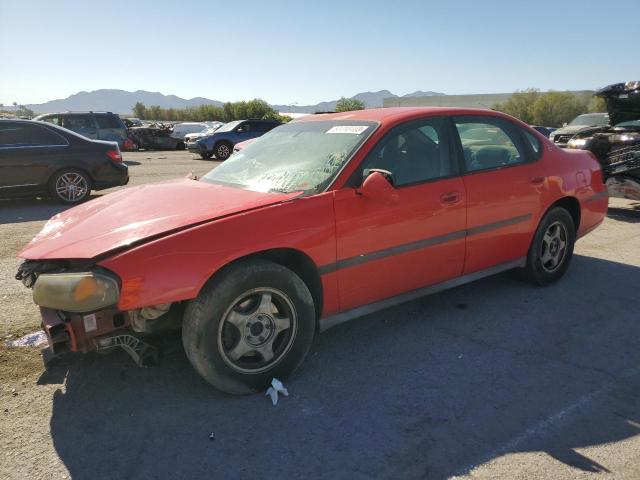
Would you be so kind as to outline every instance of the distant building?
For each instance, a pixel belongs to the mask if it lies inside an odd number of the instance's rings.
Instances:
[[[495,104],[505,102],[513,93],[496,93],[494,94],[449,95],[435,96],[411,97],[403,97],[385,98],[383,101],[383,107],[414,107],[421,106],[473,108],[492,108]],[[589,97],[594,93],[591,91],[572,91],[573,94]]]

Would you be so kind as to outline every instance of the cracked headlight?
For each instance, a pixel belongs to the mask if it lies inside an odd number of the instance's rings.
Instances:
[[[33,287],[33,299],[36,304],[43,307],[71,312],[89,312],[115,305],[119,297],[119,287],[117,279],[104,273],[94,272],[81,272],[77,273],[40,274]]]

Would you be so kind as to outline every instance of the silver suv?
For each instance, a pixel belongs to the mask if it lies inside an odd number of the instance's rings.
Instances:
[[[127,129],[125,125],[118,115],[110,112],[74,112],[52,113],[40,115],[34,118],[34,120],[48,122],[62,127],[75,132],[88,138],[93,139],[117,142],[121,149],[126,150],[133,148],[133,143],[129,138]]]

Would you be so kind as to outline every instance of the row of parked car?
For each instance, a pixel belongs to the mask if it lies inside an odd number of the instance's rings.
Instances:
[[[150,149],[158,150],[163,149],[173,150],[178,149],[188,149],[206,159],[215,157],[220,160],[226,160],[233,152],[233,148],[237,143],[256,138],[278,126],[281,122],[270,120],[240,120],[224,124],[220,122],[184,122],[175,124],[158,122],[144,122],[135,118],[123,118],[111,112],[64,112],[39,115],[34,120],[45,122],[65,128],[91,139],[117,142],[121,150]]]
[[[66,112],[38,116],[33,121],[16,119],[0,120],[0,197],[10,197],[48,195],[62,203],[76,204],[88,199],[92,190],[100,190],[127,184],[129,180],[128,166],[123,162],[121,150],[137,149],[139,138],[152,144],[150,148],[179,148],[179,143],[207,160],[214,155],[222,161],[230,156],[236,144],[262,135],[281,123],[267,120],[242,120],[224,124],[217,122],[202,124],[193,122],[177,124],[169,128],[127,120],[128,126],[119,116],[109,112]],[[161,131],[162,135],[152,134]]]
[[[72,112],[50,113],[37,116],[34,120],[50,123],[67,129],[91,139],[117,142],[120,148],[124,150],[147,149],[186,149],[186,136],[190,134],[190,139],[213,132],[224,124],[220,122],[185,122],[179,123],[145,122],[135,118],[122,118],[118,115],[111,112]]]

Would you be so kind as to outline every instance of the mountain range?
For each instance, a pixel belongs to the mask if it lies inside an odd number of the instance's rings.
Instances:
[[[157,105],[163,108],[182,108],[204,104],[222,106],[224,102],[201,97],[186,99],[173,95],[165,95],[161,93],[141,90],[133,92],[115,89],[102,89],[89,92],[83,91],[72,95],[64,99],[58,99],[39,104],[25,105],[36,113],[43,113],[67,111],[107,111],[130,115],[135,102],[141,102],[147,106]],[[312,105],[272,105],[273,108],[281,112],[290,113],[311,113],[319,111],[333,111],[338,100],[331,100]],[[395,98],[399,96],[386,89],[374,92],[363,92],[350,97],[363,101],[367,108],[382,107],[384,98]],[[414,97],[444,95],[443,93],[428,91],[417,91],[402,96],[405,97]]]

